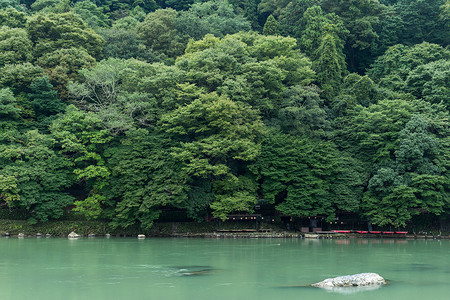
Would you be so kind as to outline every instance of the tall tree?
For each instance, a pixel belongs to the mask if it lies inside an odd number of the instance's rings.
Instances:
[[[279,24],[275,18],[274,19],[273,15],[270,15],[267,19],[265,24],[264,25],[263,30],[263,34],[266,35],[278,35],[279,33]]]
[[[95,218],[99,216],[102,211],[101,206],[105,199],[102,190],[105,185],[105,181],[110,177],[110,171],[105,165],[105,161],[103,155],[105,145],[112,139],[108,130],[102,129],[102,121],[93,113],[86,113],[77,109],[75,106],[71,105],[66,108],[66,112],[53,122],[50,128],[52,134],[60,146],[60,151],[74,166],[73,173],[78,181],[80,188],[85,189],[86,194],[84,199],[75,201],[76,209],[88,217]]]
[[[161,208],[167,206],[176,207],[186,200],[187,196],[186,178],[180,169],[181,165],[169,154],[172,144],[170,139],[160,133],[152,132],[142,129],[131,129],[126,134],[120,145],[108,151],[109,158],[106,164],[112,172],[105,189],[106,214],[113,220],[112,225],[116,227],[126,228],[130,226],[137,225],[144,229],[149,229],[152,225],[154,220],[158,218]]]
[[[51,136],[40,134],[36,129],[22,134],[15,132],[8,134],[10,140],[8,144],[0,144],[0,163],[3,167],[0,171],[0,198],[11,208],[19,207],[27,210],[29,214],[29,222],[33,223],[46,221],[50,219],[57,219],[62,216],[65,208],[69,205],[73,203],[73,197],[69,195],[64,191],[72,184],[71,169],[71,162],[56,152],[54,148],[55,141]]]
[[[259,138],[263,130],[263,125],[256,110],[241,103],[234,102],[225,96],[219,96],[215,93],[210,93],[202,96],[192,102],[164,115],[161,120],[162,129],[177,138],[180,142],[172,151],[172,156],[183,163],[182,171],[191,178],[199,178],[208,179],[212,184],[215,194],[215,199],[211,206],[214,216],[224,219],[229,212],[236,211],[251,211],[256,200],[255,186],[248,185],[249,181],[246,177],[240,175],[247,163],[255,159],[259,153]],[[233,170],[235,165],[237,169]]]
[[[373,58],[372,49],[376,49],[379,37],[379,28],[380,20],[386,7],[380,4],[378,0],[321,0],[321,6],[324,11],[328,13],[335,13],[342,19],[349,32],[348,36],[346,40],[345,50],[347,58],[347,63],[351,72],[363,72],[370,64]]]
[[[395,161],[390,168],[381,168],[369,181],[369,189],[364,198],[364,209],[373,222],[380,225],[393,225],[397,227],[405,226],[412,216],[422,213],[432,213],[438,215],[442,213],[450,200],[448,187],[442,174],[443,169],[437,163],[439,143],[428,131],[429,124],[420,116],[414,115],[399,134],[399,148],[395,153]]]
[[[286,215],[302,217],[315,216],[324,216],[333,220],[335,211],[331,193],[331,187],[336,169],[336,153],[332,143],[314,142],[306,138],[300,138],[274,132],[270,134],[268,138],[263,144],[261,154],[251,169],[260,176],[262,195],[269,203],[277,204],[276,209]]]

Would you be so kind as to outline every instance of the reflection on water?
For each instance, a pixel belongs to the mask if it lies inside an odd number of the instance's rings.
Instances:
[[[353,294],[372,291],[379,289],[383,286],[380,285],[375,285],[371,286],[351,287],[321,287],[321,289],[326,290],[326,291],[341,294]]]
[[[83,239],[70,241],[66,239],[44,239],[26,238],[21,240],[0,238],[0,299],[17,300],[26,299],[65,300],[88,299],[112,299],[205,300],[256,299],[261,300],[310,298],[319,299],[360,299],[369,300],[389,299],[404,300],[428,298],[447,299],[450,292],[450,259],[450,241],[390,239],[345,239],[337,240],[301,239],[157,239],[149,238],[145,240],[129,239]],[[350,287],[328,290],[306,287],[327,278],[373,271],[392,281],[388,286],[356,288]]]

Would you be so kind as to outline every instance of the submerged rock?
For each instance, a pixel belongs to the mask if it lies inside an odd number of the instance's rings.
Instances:
[[[177,276],[198,276],[211,274],[210,273],[215,270],[212,267],[208,266],[182,266],[178,267],[174,267],[179,270],[176,270],[174,275]]]
[[[332,278],[325,279],[325,280],[311,285],[315,287],[325,288],[348,287],[362,287],[382,285],[387,284],[386,280],[378,274],[374,273],[361,273],[359,274],[349,275]]]

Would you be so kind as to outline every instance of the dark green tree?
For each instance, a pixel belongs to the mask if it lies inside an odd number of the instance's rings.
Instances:
[[[239,169],[244,170],[246,165],[257,157],[260,149],[258,140],[262,133],[264,128],[257,111],[248,106],[233,101],[224,96],[219,96],[215,93],[211,93],[202,96],[192,102],[164,115],[161,120],[163,130],[177,139],[180,143],[172,149],[172,154],[175,159],[183,163],[182,172],[191,178],[199,178],[208,179],[212,184],[215,195],[214,202],[210,204],[214,216],[224,219],[228,213],[235,211],[251,211],[256,200],[256,186],[245,176],[240,175]],[[234,170],[234,166],[239,166],[238,170]]]
[[[260,177],[262,197],[270,203],[277,204],[277,210],[286,215],[302,217],[313,216],[323,216],[334,220],[335,211],[331,188],[337,165],[336,152],[331,142],[314,142],[306,138],[300,138],[275,132],[270,134],[267,140],[263,143],[261,153],[256,163],[252,166],[252,170]]]
[[[162,207],[179,207],[187,198],[186,178],[181,171],[181,164],[170,155],[171,141],[165,136],[156,132],[149,132],[143,129],[131,129],[126,133],[126,137],[121,141],[121,145],[109,150],[107,165],[112,172],[105,189],[106,214],[111,218],[113,227],[126,228],[130,226],[137,225],[146,230],[150,228],[159,215]]]
[[[43,222],[52,219],[57,219],[62,216],[65,208],[73,203],[73,198],[64,191],[73,183],[73,179],[71,175],[71,162],[57,153],[54,148],[55,142],[50,136],[41,134],[36,129],[22,134],[16,132],[9,135],[11,141],[7,144],[0,144],[0,163],[3,167],[0,171],[0,199],[6,202],[9,208],[24,208],[29,212],[29,223]]]
[[[445,178],[442,174],[443,169],[439,164],[437,158],[439,146],[438,140],[429,133],[429,124],[420,116],[414,115],[399,134],[399,148],[395,153],[395,161],[390,168],[381,168],[369,181],[368,191],[365,195],[363,207],[367,216],[375,223],[381,225],[392,225],[403,228],[412,217],[421,213],[432,213],[438,215],[444,212],[444,208],[448,205],[449,193]]]
[[[263,34],[266,35],[278,35],[279,33],[279,24],[277,20],[272,16],[274,15],[270,15],[267,19],[265,24],[264,25],[263,30]]]
[[[74,105],[69,105],[66,109],[65,113],[53,122],[50,128],[52,135],[58,143],[61,152],[73,166],[72,172],[78,183],[79,188],[84,190],[84,198],[75,202],[76,207],[75,210],[90,218],[96,218],[101,214],[102,210],[101,206],[104,202],[105,198],[102,192],[106,182],[110,175],[110,171],[105,164],[105,160],[103,154],[106,145],[111,139],[109,131],[102,128],[102,120],[93,113],[86,113],[77,109]]]
[[[30,86],[31,91],[28,95],[35,112],[37,118],[40,119],[63,112],[66,105],[57,97],[57,92],[53,88],[49,81],[49,77],[39,77],[41,78],[36,78]]]

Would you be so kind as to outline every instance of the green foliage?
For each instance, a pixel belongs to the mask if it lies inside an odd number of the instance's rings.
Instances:
[[[20,191],[18,187],[18,181],[16,177],[12,176],[8,176],[0,175],[0,201],[4,202],[8,206],[12,205],[13,200],[14,201],[19,201],[20,197],[19,193]]]
[[[178,16],[176,25],[177,29],[181,35],[185,35],[196,40],[203,38],[207,34],[212,34],[218,37],[222,37],[228,34],[233,34],[242,31],[247,31],[251,29],[250,24],[242,15],[236,14],[232,6],[228,2],[227,0],[211,0],[206,2],[193,4],[188,11],[182,12]]]
[[[71,8],[71,4],[70,1],[66,0],[36,0],[30,7],[33,12],[48,13],[62,13],[69,12]]]
[[[270,15],[267,19],[265,24],[264,25],[263,30],[263,34],[266,35],[278,35],[279,31],[279,24],[275,18],[274,19],[273,15]]]
[[[282,102],[278,111],[278,118],[280,122],[281,129],[286,133],[289,133],[295,136],[324,137],[328,135],[331,129],[331,125],[326,112],[323,106],[323,99],[320,98],[320,91],[317,87],[294,86],[285,90],[284,93]]]
[[[334,218],[334,211],[331,186],[336,175],[337,153],[332,143],[322,142],[315,142],[306,138],[299,138],[292,136],[273,132],[263,144],[261,154],[257,161],[251,168],[260,176],[262,194],[265,200],[277,204],[277,210],[286,215],[303,217],[320,215],[329,218]]]
[[[73,8],[76,14],[80,16],[87,24],[90,28],[95,29],[103,27],[107,27],[109,23],[107,16],[103,13],[103,9],[96,6],[96,4],[88,0],[76,2]]]
[[[4,26],[0,28],[0,67],[4,66],[5,64],[20,63],[28,61],[32,59],[31,49],[32,45],[29,39],[25,30],[18,28],[11,28]]]
[[[64,111],[65,105],[57,96],[57,92],[53,88],[49,81],[48,77],[43,77],[39,78],[36,78],[30,86],[31,92],[28,96],[35,111],[38,117],[45,117],[59,113]]]
[[[181,170],[193,179],[202,178],[211,180],[215,195],[215,200],[211,205],[214,215],[223,219],[228,212],[235,210],[249,211],[256,200],[255,190],[242,182],[245,178],[237,176],[232,167],[237,164],[245,165],[245,163],[254,160],[259,154],[259,148],[258,138],[263,131],[263,125],[256,111],[249,107],[231,100],[224,96],[219,96],[215,93],[210,93],[202,96],[189,104],[183,106],[161,117],[162,128],[168,133],[179,137],[180,143],[172,149],[172,155],[176,160],[183,163]]]
[[[430,0],[426,1],[420,0],[400,0],[394,7],[397,13],[401,18],[405,24],[404,28],[405,30],[401,32],[401,39],[404,44],[412,45],[424,42],[434,43],[444,45],[448,45],[450,41],[450,33],[442,21],[445,21],[440,16],[440,8],[444,5],[445,10],[445,0]]]
[[[44,70],[40,67],[27,62],[19,64],[9,64],[4,66],[0,68],[0,86],[11,88],[16,95],[22,92],[28,92],[30,91],[29,87],[35,78],[44,76],[45,74]]]
[[[445,179],[442,175],[442,167],[436,159],[438,155],[439,143],[429,132],[429,124],[421,117],[415,114],[400,133],[398,149],[395,153],[395,160],[392,164],[393,168],[380,168],[374,176],[369,181],[368,191],[364,197],[364,203],[363,207],[367,216],[371,218],[374,223],[381,225],[405,226],[412,216],[425,212],[440,215],[448,203],[449,198],[448,187],[445,187]]]
[[[99,57],[104,41],[94,30],[90,28],[74,13],[68,12],[66,13],[49,13],[44,15],[38,14],[29,19],[27,25],[27,30],[31,40],[34,44],[34,53],[35,57],[39,57],[45,54],[50,53],[58,49],[65,48],[83,48],[93,57]]]
[[[50,219],[56,219],[62,216],[64,208],[73,202],[73,197],[64,192],[65,188],[69,187],[72,183],[72,179],[70,175],[71,163],[63,157],[53,150],[55,141],[49,136],[40,134],[35,130],[23,134],[15,133],[11,136],[13,142],[6,144],[0,144],[0,163],[4,166],[0,172],[1,184],[1,192],[3,200],[11,207],[22,207],[27,209],[32,217],[28,220],[33,223],[38,221],[41,222]]]
[[[168,154],[172,143],[162,134],[141,129],[136,130],[132,129],[126,135],[119,146],[110,151],[107,165],[111,171],[111,177],[105,189],[106,203],[112,210],[113,218],[112,227],[127,228],[136,224],[145,229],[149,229],[154,221],[159,215],[161,208],[165,206],[179,206],[186,198],[186,179],[180,169],[180,164]]]
[[[376,0],[320,0],[321,6],[324,11],[330,13],[335,13],[342,19],[345,26],[349,32],[346,42],[345,48],[347,57],[347,61],[350,71],[354,72],[363,70],[371,63],[370,59],[372,49],[376,49],[379,37],[379,31],[380,20],[386,7],[382,5]]]
[[[176,63],[177,67],[187,72],[188,80],[200,87],[204,87],[210,92],[215,91],[227,95],[233,100],[246,103],[268,115],[279,105],[282,97],[284,85],[308,85],[313,81],[314,74],[310,67],[310,62],[295,49],[295,39],[278,36],[265,36],[252,33],[239,33],[234,35],[230,35],[220,40],[207,36],[201,41],[189,43],[185,55],[179,58]]]
[[[299,38],[306,25],[303,18],[304,14],[309,7],[320,5],[318,0],[294,0],[290,1],[288,5],[280,10],[280,14],[278,20],[280,23],[280,30],[283,35],[292,37]]]
[[[0,26],[6,26],[12,28],[25,28],[27,19],[27,16],[25,12],[10,7],[5,9],[0,9]]]
[[[103,48],[103,56],[106,58],[115,58],[128,59],[133,58],[144,61],[153,62],[161,60],[161,55],[153,51],[143,44],[143,43],[138,36],[134,28],[121,28],[118,23],[115,23],[111,29],[103,29],[101,32],[102,37],[106,42]],[[131,26],[133,27],[137,26],[137,23]]]
[[[370,77],[384,86],[396,90],[401,90],[404,86],[407,78],[411,71],[419,66],[443,59],[450,60],[450,51],[438,45],[424,42],[413,46],[396,45],[388,49],[385,54],[377,59],[368,73]]]
[[[45,69],[52,83],[58,91],[61,98],[67,98],[67,86],[69,81],[74,80],[78,77],[78,71],[84,68],[88,68],[94,66],[96,60],[90,55],[89,55],[85,49],[72,47],[67,49],[59,49],[49,53],[46,53],[37,60],[38,65]]]
[[[13,94],[10,89],[6,88],[0,90],[0,113],[1,119],[0,124],[1,128],[10,125],[14,121],[18,120],[20,116],[20,110],[17,106],[17,102]]]
[[[105,161],[102,155],[104,150],[103,148],[111,139],[110,135],[108,130],[102,129],[102,121],[95,114],[82,112],[72,105],[67,107],[64,115],[54,121],[50,128],[52,134],[59,143],[61,148],[60,152],[74,165],[73,173],[80,184],[90,190],[86,203],[78,201],[77,204],[80,212],[84,213],[88,217],[93,217],[100,213],[95,202],[103,199],[101,192],[105,185],[106,180],[110,177],[110,171],[105,165]]]
[[[317,81],[325,93],[326,97],[330,98],[336,94],[340,87],[341,81],[346,72],[345,57],[343,53],[344,43],[344,38],[348,33],[339,17],[334,14],[323,14],[322,10],[320,6],[314,6],[306,9],[302,20],[305,25],[300,37],[300,46],[313,61],[313,68],[317,74]]]
[[[18,11],[23,11],[24,9],[24,7],[20,5],[20,1],[18,0],[1,0],[0,3],[0,8],[1,10],[5,9],[9,9],[10,8],[14,9]]]
[[[340,147],[350,151],[357,157],[364,161],[374,164],[382,164],[391,161],[394,157],[394,153],[397,148],[399,134],[414,113],[414,108],[412,104],[407,101],[398,99],[392,100],[383,100],[366,108],[362,106],[358,105],[353,108],[349,111],[347,116],[340,118],[336,121],[337,125],[338,135],[336,141]]]
[[[184,48],[184,44],[178,33],[176,26],[176,19],[178,15],[178,12],[172,9],[159,9],[154,12],[148,14],[144,21],[137,28],[138,35],[147,47],[155,51],[163,53],[170,57],[175,57],[183,52]]]
[[[443,103],[450,109],[450,59],[443,59],[423,65],[421,65],[414,69],[409,75],[406,81],[406,86],[405,90],[410,92],[417,97],[425,100],[431,103]]]
[[[138,84],[142,82],[144,74],[151,71],[150,65],[136,60],[132,60],[108,59],[101,62],[94,68],[90,69],[84,69],[80,71],[81,79],[81,83],[74,83],[69,85],[69,90],[71,95],[76,101],[79,107],[95,112],[98,118],[102,120],[103,126],[109,130],[113,134],[121,133],[132,127],[134,122],[143,125],[154,120],[154,102],[147,99],[145,94],[139,92],[139,88]],[[132,69],[137,71],[133,74],[129,72]],[[157,88],[164,88],[162,85]]]

